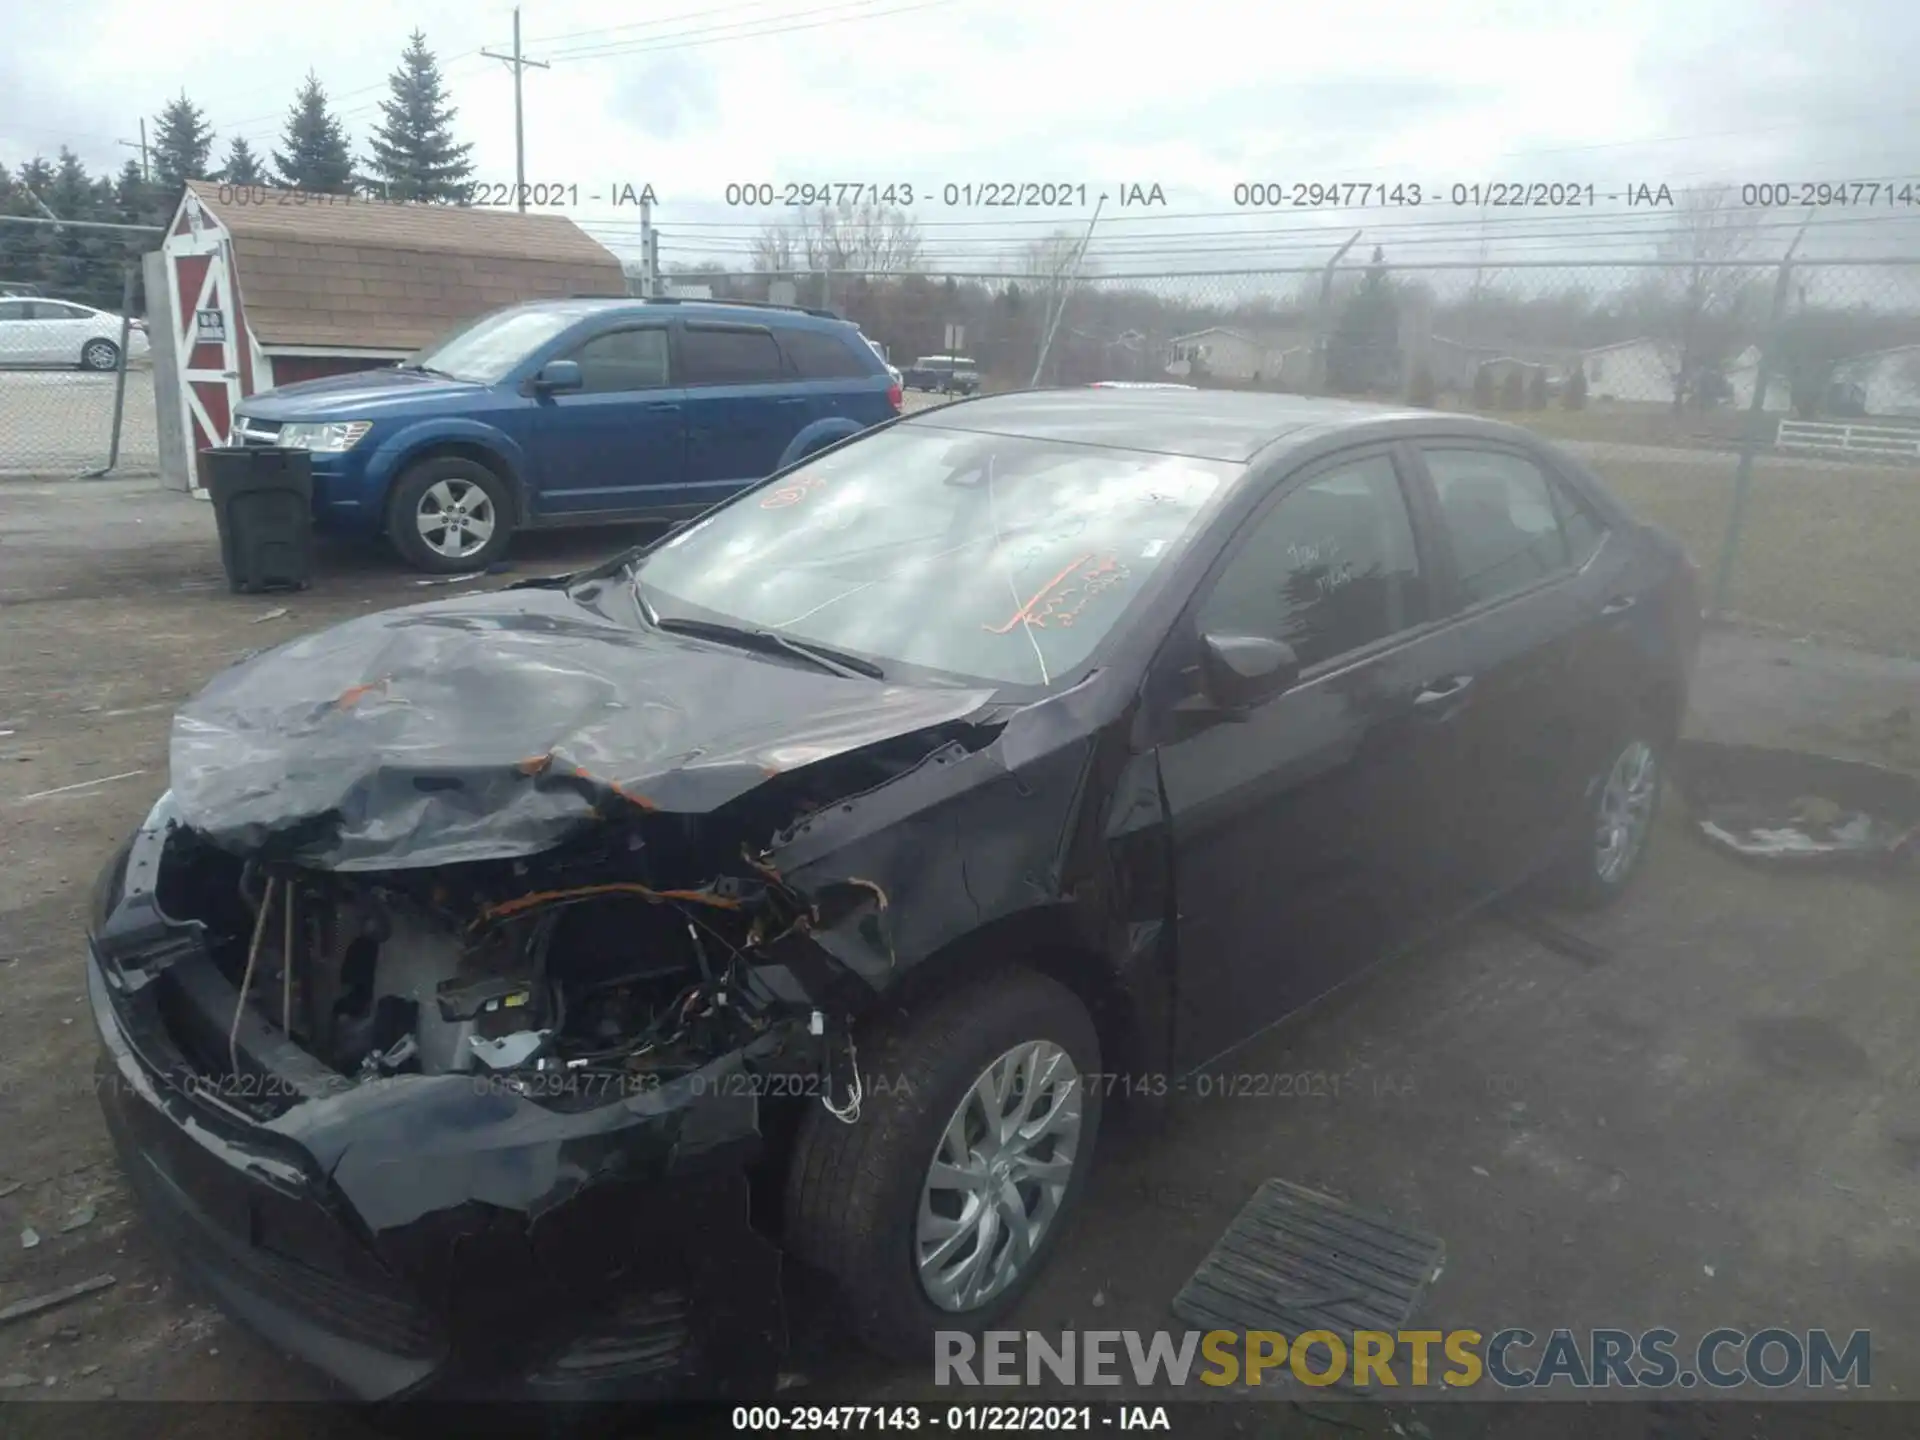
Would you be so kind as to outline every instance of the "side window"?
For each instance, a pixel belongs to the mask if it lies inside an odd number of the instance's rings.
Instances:
[[[1435,485],[1442,517],[1455,556],[1463,595],[1469,605],[1519,591],[1569,567],[1572,562],[1549,478],[1535,463],[1509,452],[1449,447],[1423,447],[1423,456]]]
[[[584,343],[571,356],[581,367],[583,379],[582,393],[612,393],[666,387],[669,382],[667,330],[657,327],[649,329],[621,330],[598,336]]]
[[[688,326],[682,340],[684,383],[690,386],[771,383],[791,378],[784,369],[781,353],[770,330],[746,328],[715,328]]]
[[[1203,631],[1261,635],[1290,643],[1304,668],[1420,623],[1426,616],[1425,589],[1407,509],[1391,458],[1378,455],[1325,470],[1285,496],[1257,521],[1201,607],[1199,619]]]
[[[32,304],[32,318],[43,320],[60,320],[65,321],[91,318],[90,312],[75,306],[41,300]]]
[[[832,334],[809,330],[791,329],[781,331],[779,342],[800,378],[810,380],[853,378],[868,378],[876,372],[848,344]]]
[[[1574,569],[1582,567],[1593,556],[1606,532],[1605,525],[1584,500],[1566,484],[1554,483],[1552,490],[1562,529],[1568,548],[1569,562]]]
[[[29,303],[21,300],[0,300],[0,321],[17,321],[29,318]]]

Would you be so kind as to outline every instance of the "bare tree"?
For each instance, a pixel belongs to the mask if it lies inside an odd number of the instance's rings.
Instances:
[[[1737,204],[1737,191],[1723,184],[1684,191],[1679,196],[1674,222],[1658,245],[1658,257],[1672,264],[1662,280],[1663,301],[1654,335],[1673,386],[1673,409],[1677,415],[1690,397],[1703,404],[1724,386],[1725,369],[1733,357],[1745,318],[1744,311],[1753,291],[1751,269],[1737,264],[1751,253],[1757,235],[1755,215]]]
[[[751,262],[753,270],[773,274],[788,274],[802,267],[802,248],[793,229],[786,224],[774,224],[766,227],[754,238],[751,251]]]

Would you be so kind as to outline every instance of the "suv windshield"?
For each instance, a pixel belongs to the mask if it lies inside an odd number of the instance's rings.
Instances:
[[[548,309],[512,309],[490,313],[437,340],[402,363],[404,368],[422,369],[481,384],[496,384],[537,348],[554,338],[580,318],[576,312]]]
[[[1087,661],[1150,577],[1188,544],[1204,509],[1245,467],[1233,463],[919,426],[880,432],[824,456],[718,510],[637,563],[635,577],[660,618],[712,618],[878,660],[889,672],[908,666],[966,680],[1026,686],[1051,684]]]

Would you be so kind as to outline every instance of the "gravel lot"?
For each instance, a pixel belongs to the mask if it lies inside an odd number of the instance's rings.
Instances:
[[[1580,963],[1491,918],[1356,984],[1253,1044],[1233,1065],[1250,1074],[1329,1077],[1310,1097],[1177,1099],[1158,1120],[1110,1133],[1079,1225],[1012,1323],[1029,1328],[1174,1329],[1167,1303],[1255,1187],[1272,1175],[1328,1190],[1445,1237],[1448,1263],[1419,1320],[1435,1328],[1668,1326],[1691,1338],[1719,1324],[1874,1331],[1873,1394],[1920,1394],[1920,1061],[1920,988],[1914,982],[1920,894],[1886,881],[1748,870],[1696,844],[1669,811],[1641,887],[1622,908],[1574,927],[1607,949],[1604,963]],[[207,507],[136,481],[0,484],[0,1031],[0,1306],[105,1273],[110,1290],[0,1330],[0,1374],[16,1396],[263,1400],[318,1395],[315,1381],[222,1319],[173,1273],[129,1206],[89,1088],[94,1044],[81,981],[81,910],[98,864],[164,787],[169,712],[216,670],[249,651],[354,614],[437,596],[375,553],[329,551],[314,591],[282,599],[227,594]],[[1715,632],[1702,667],[1701,716],[1738,719],[1748,741],[1846,725],[1920,687],[1920,669]],[[800,1325],[795,1367],[811,1384],[781,1399],[956,1398],[913,1373],[845,1355],[827,1326]],[[559,570],[629,541],[625,534],[535,535],[515,555],[522,574]],[[124,1421],[143,1438],[194,1431],[193,1413],[135,1410]],[[1379,1409],[1341,1424],[1372,1430]],[[1333,1404],[1322,1391],[1279,1397]]]

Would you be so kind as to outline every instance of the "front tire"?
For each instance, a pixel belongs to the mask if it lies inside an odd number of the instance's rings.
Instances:
[[[1101,1118],[1100,1051],[1094,1026],[1078,999],[1060,984],[1028,970],[1003,971],[877,1028],[859,1057],[866,1091],[858,1121],[848,1126],[813,1105],[804,1117],[786,1180],[787,1245],[799,1259],[837,1280],[856,1331],[869,1347],[899,1360],[925,1360],[937,1331],[980,1332],[1011,1308],[1042,1269],[1085,1187]]]
[[[117,368],[119,361],[119,348],[114,342],[104,339],[95,339],[87,342],[83,347],[80,360],[80,369],[94,372],[111,371]]]
[[[1570,909],[1595,910],[1618,901],[1643,865],[1663,789],[1666,748],[1647,726],[1632,731],[1616,749],[1583,807],[1583,821],[1563,857],[1544,878],[1547,897]]]
[[[493,470],[462,457],[447,456],[424,461],[407,470],[395,487],[389,506],[388,535],[397,552],[415,568],[437,574],[465,573],[486,568],[503,555],[511,538],[513,508],[508,486]]]

